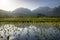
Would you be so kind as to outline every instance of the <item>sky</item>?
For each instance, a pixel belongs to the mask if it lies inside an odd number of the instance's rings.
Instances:
[[[39,7],[47,7],[45,6],[49,7],[53,7],[51,8],[56,7],[60,5],[60,0],[0,0],[0,9],[2,9],[8,11],[12,11],[16,9],[17,8],[21,8],[22,7],[27,8],[33,10]]]

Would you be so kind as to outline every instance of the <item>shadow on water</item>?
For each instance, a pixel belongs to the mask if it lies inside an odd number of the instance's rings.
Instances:
[[[60,25],[52,24],[1,24],[0,27],[0,40],[60,40],[60,28],[59,30]]]

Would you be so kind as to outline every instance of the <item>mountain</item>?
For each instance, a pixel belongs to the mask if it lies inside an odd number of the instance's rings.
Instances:
[[[20,17],[33,17],[33,15],[32,11],[26,8],[18,8],[13,11],[13,12],[15,16]]]
[[[38,7],[40,8],[36,8],[36,9],[32,11],[36,14],[39,14],[37,13],[42,14],[47,16],[51,16],[52,14],[53,9],[49,7]]]
[[[7,17],[5,18],[12,17],[16,17],[14,18],[19,17],[46,17],[46,16],[50,17],[53,16],[53,17],[57,16],[55,17],[60,16],[60,6],[58,7],[53,8],[47,7],[41,7],[37,8],[34,10],[32,10],[32,11],[26,8],[18,8],[11,12],[9,11],[1,10],[0,8],[0,18],[4,18]]]
[[[13,11],[13,12],[16,18],[17,17],[40,17],[43,16],[41,17],[46,16],[51,16],[52,14],[51,10],[52,12],[52,8],[46,7],[40,7],[32,11],[26,8],[18,8]]]
[[[11,13],[7,11],[3,10],[0,9],[0,18],[11,17],[12,17]]]
[[[60,6],[55,8],[54,7],[53,14],[55,16],[60,16]]]

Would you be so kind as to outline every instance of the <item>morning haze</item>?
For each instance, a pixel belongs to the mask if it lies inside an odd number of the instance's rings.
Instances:
[[[60,0],[0,0],[0,9],[2,9],[8,11],[12,11],[16,9],[17,8],[23,7],[26,8],[33,10],[39,7],[44,7],[45,6],[52,7],[56,7],[60,5]]]

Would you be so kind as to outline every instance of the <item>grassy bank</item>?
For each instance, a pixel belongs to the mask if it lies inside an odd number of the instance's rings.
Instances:
[[[0,18],[0,23],[46,23],[44,22],[52,23],[50,22],[55,23],[59,23],[60,22],[60,18]]]

